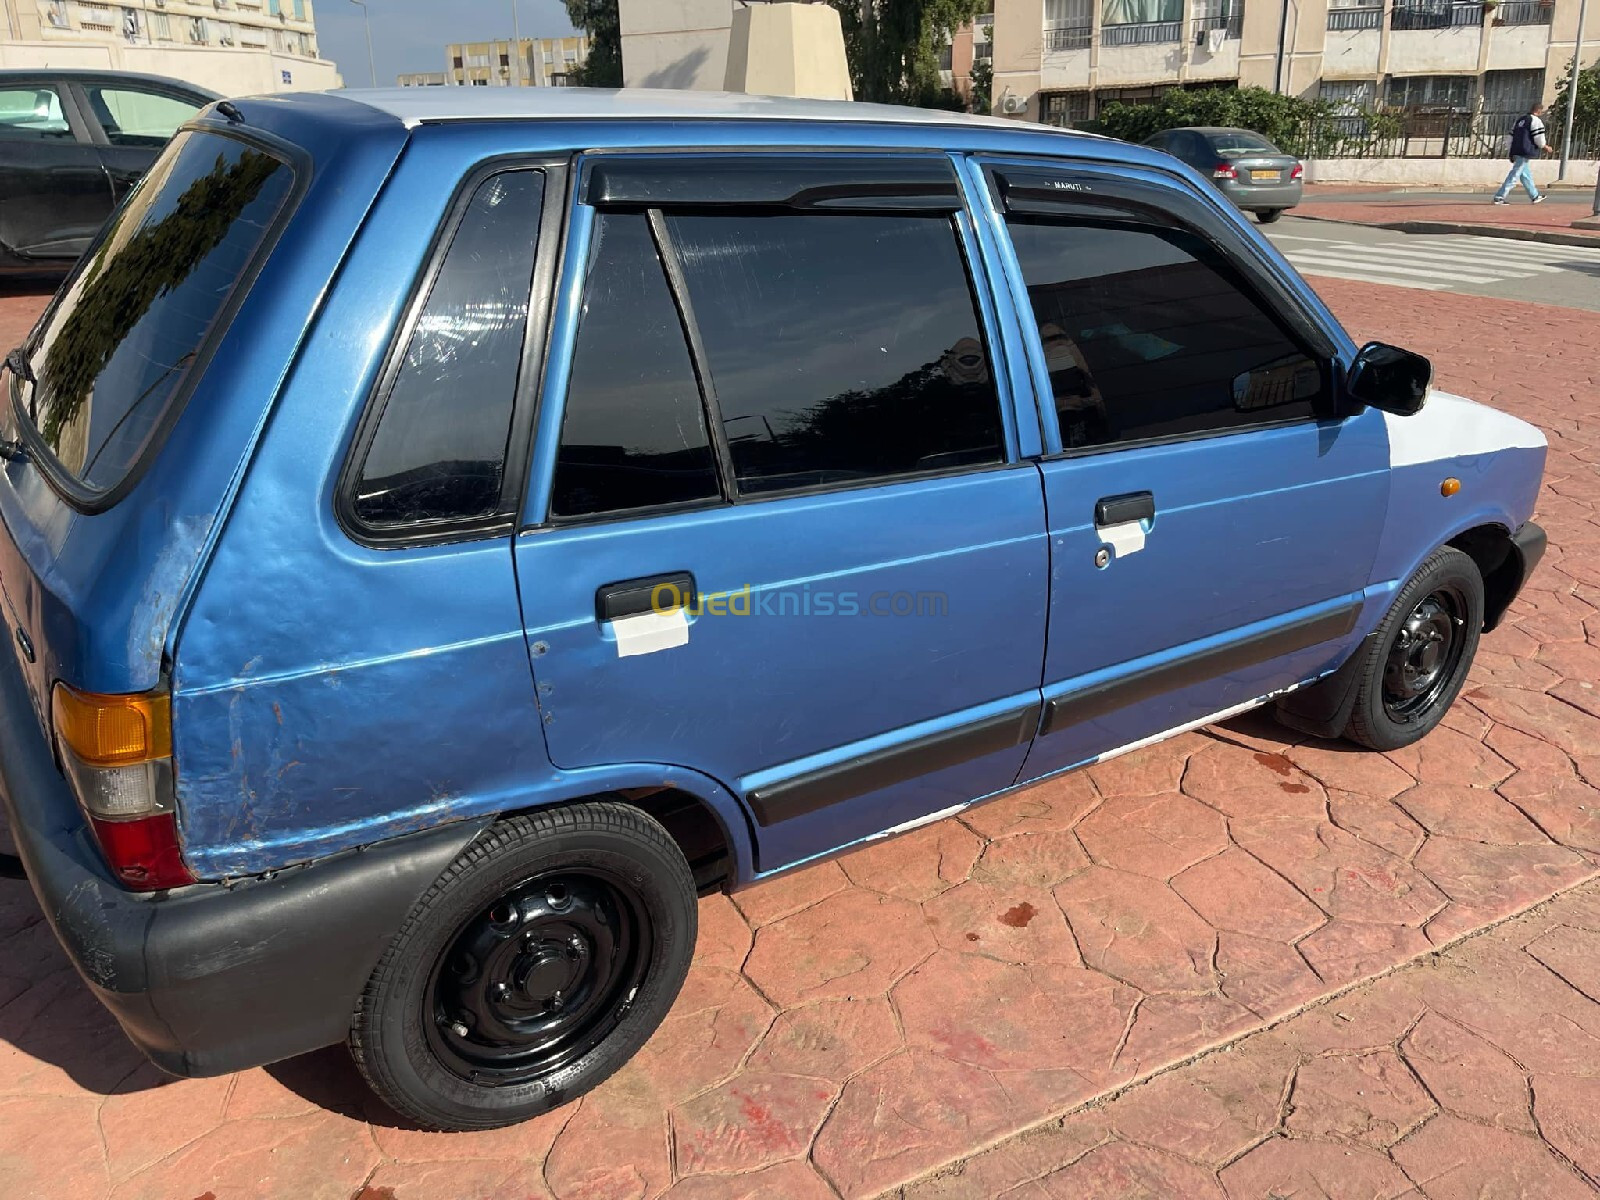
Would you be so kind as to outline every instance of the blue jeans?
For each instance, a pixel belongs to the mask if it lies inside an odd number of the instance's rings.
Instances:
[[[1506,199],[1515,184],[1520,183],[1531,199],[1537,199],[1540,194],[1534,182],[1530,168],[1531,158],[1516,155],[1512,160],[1512,167],[1495,196],[1496,201]]]

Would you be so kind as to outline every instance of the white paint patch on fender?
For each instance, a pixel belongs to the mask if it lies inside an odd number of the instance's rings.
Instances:
[[[1135,520],[1106,526],[1096,526],[1096,532],[1103,542],[1111,546],[1116,558],[1122,558],[1142,550],[1145,544],[1146,533],[1142,521]]]
[[[688,622],[684,608],[676,607],[663,612],[648,612],[620,617],[610,623],[615,637],[618,657],[627,657],[653,653],[687,644],[689,637]]]
[[[1408,417],[1384,413],[1389,439],[1391,468],[1415,465],[1515,448],[1544,448],[1548,440],[1538,427],[1493,408],[1447,392],[1431,390],[1421,411]]]

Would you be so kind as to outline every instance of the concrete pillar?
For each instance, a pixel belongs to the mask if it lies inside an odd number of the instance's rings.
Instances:
[[[730,92],[830,99],[853,99],[839,13],[826,4],[773,3],[734,9],[728,47],[725,89]]]

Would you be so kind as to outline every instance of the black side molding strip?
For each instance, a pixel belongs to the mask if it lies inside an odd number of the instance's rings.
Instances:
[[[1358,601],[1330,613],[1304,619],[1221,646],[1205,650],[1046,702],[1041,737],[1096,716],[1343,636],[1353,629],[1362,606]]]
[[[836,803],[1029,742],[1037,729],[1041,707],[1036,703],[991,718],[864,755],[830,767],[822,768],[748,792],[747,798],[759,824],[767,826],[816,811]]]

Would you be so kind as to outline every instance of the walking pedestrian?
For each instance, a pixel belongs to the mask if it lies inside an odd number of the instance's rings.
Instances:
[[[1544,197],[1535,186],[1530,167],[1531,160],[1551,151],[1547,142],[1545,125],[1542,116],[1544,105],[1536,102],[1528,113],[1518,118],[1511,130],[1510,153],[1511,168],[1492,201],[1499,206],[1508,203],[1508,196],[1514,185],[1520,182],[1534,204],[1542,203]]]

